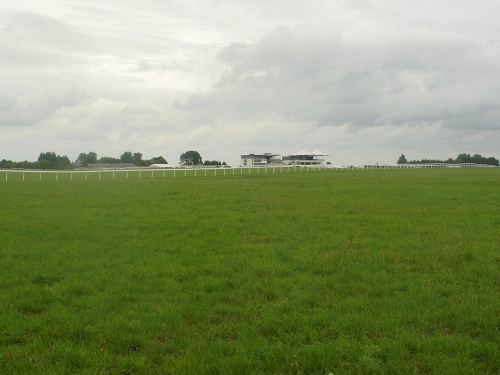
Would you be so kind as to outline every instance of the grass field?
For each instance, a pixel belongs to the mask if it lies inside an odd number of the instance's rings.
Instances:
[[[296,173],[169,178],[97,180],[95,174],[89,181],[64,179],[39,181],[35,174],[23,182],[19,176],[0,181],[0,374],[321,374],[497,374],[500,370],[500,304],[499,300],[500,228],[500,169],[443,169],[427,170],[323,171]]]

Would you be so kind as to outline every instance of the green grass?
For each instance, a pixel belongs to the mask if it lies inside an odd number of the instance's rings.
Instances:
[[[372,373],[437,374],[497,374],[500,368],[499,244],[500,240],[500,177],[498,169],[330,171],[196,177],[189,175],[145,178],[104,175],[100,182],[94,173],[86,182],[81,176],[60,175],[58,181],[32,174],[23,181],[19,174],[0,175],[0,373],[165,374],[360,374]]]

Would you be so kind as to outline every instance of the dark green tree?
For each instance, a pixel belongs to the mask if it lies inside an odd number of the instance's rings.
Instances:
[[[158,156],[156,157],[151,158],[152,164],[168,164],[168,161],[162,156]]]
[[[120,163],[121,161],[121,160],[116,158],[104,156],[99,159],[98,163],[109,163],[107,164]]]
[[[140,153],[136,152],[138,153],[133,153],[133,162],[137,164],[140,164],[142,161],[142,153]]]
[[[219,166],[223,164],[219,161],[213,160],[205,160],[203,163],[203,165],[208,166]]]
[[[127,151],[120,156],[120,161],[124,163],[134,163],[134,157],[132,153],[133,152]]]
[[[67,156],[62,156],[58,155],[54,152],[49,152],[43,153],[43,152],[39,155],[37,163],[35,163],[35,168],[46,169],[65,169],[69,167],[71,163]]]
[[[80,163],[85,166],[91,163],[97,163],[97,153],[91,151],[88,153],[80,153],[76,161],[76,163]]]
[[[45,161],[55,164],[57,163],[57,156],[55,152],[47,152],[45,153],[41,152],[38,158],[38,162]]]
[[[463,153],[464,154],[459,154],[455,160],[456,163],[470,163],[472,159],[470,155],[471,154],[467,154]]]
[[[180,164],[184,166],[189,166],[200,165],[203,163],[201,155],[196,151],[190,150],[180,155]]]
[[[397,164],[407,164],[408,162],[404,154],[402,154],[399,158],[397,162]]]

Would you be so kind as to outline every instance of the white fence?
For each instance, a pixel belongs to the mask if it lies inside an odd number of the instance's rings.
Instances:
[[[277,167],[227,168],[194,168],[172,169],[143,168],[131,169],[105,169],[81,170],[0,170],[0,180],[9,181],[62,180],[71,181],[75,180],[84,181],[118,180],[150,178],[202,177],[215,176],[228,176],[285,173],[295,172],[328,171],[336,168],[321,166],[298,167],[290,166],[275,166]]]
[[[448,168],[485,168],[487,167],[498,168],[493,166],[467,163],[468,164],[413,164],[346,166],[280,166],[258,167],[230,168],[194,168],[172,169],[145,168],[127,169],[103,169],[81,170],[18,170],[14,169],[6,170],[0,170],[0,180],[8,181],[61,180],[73,181],[74,180],[93,181],[125,179],[194,177],[251,175],[299,172],[345,170],[392,169]]]

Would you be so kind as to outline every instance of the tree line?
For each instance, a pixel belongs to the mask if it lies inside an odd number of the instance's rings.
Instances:
[[[452,164],[467,163],[484,164],[496,166],[499,166],[499,160],[493,157],[484,157],[479,154],[472,155],[463,153],[458,155],[456,159],[450,158],[446,160],[438,160],[430,159],[414,160],[408,161],[403,153],[400,157],[397,162],[399,164],[418,164],[441,163],[447,163]]]
[[[143,154],[139,152],[126,151],[118,158],[103,156],[99,158],[96,152],[91,151],[87,153],[80,153],[77,159],[72,163],[68,157],[59,155],[54,152],[41,152],[36,162],[25,161],[19,162],[4,159],[0,161],[0,168],[3,169],[72,169],[80,167],[87,167],[102,164],[121,164],[123,163],[132,164],[139,167],[146,167],[155,164],[168,164],[168,162],[163,156],[159,156],[148,159],[143,159]],[[209,166],[217,166],[226,165],[226,163],[214,160],[209,160],[203,161],[201,155],[196,151],[191,150],[181,154],[180,159],[180,165],[185,166],[198,166],[202,165]]]

